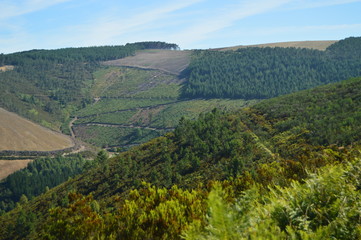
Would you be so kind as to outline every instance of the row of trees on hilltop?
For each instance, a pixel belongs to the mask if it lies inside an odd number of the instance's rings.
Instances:
[[[329,83],[336,82],[352,77],[356,77],[361,75],[361,48],[361,38],[349,38],[338,42],[331,46],[325,51],[321,51],[308,49],[286,48],[252,48],[240,49],[236,51],[196,51],[193,56],[191,63],[184,73],[190,79],[183,85],[181,96],[185,98],[203,97],[208,98],[233,98],[256,99],[269,98]]]

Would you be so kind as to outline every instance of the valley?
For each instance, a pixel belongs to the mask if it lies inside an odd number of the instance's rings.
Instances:
[[[0,72],[0,148],[4,160],[0,161],[0,239],[196,239],[221,238],[226,235],[231,239],[324,239],[361,239],[360,227],[361,117],[361,38],[351,37],[338,41],[319,41],[291,42],[202,50],[180,50],[176,44],[160,42],[144,42],[115,46],[46,50],[37,50],[0,56],[4,66],[15,66]],[[27,159],[28,153],[34,153],[31,159]],[[20,154],[23,161],[14,160]]]

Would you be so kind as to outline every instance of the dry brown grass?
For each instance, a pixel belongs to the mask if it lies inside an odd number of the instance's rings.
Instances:
[[[4,71],[10,71],[14,69],[14,66],[12,65],[5,65],[0,67],[0,71],[6,72]]]
[[[4,179],[5,178],[9,175],[27,166],[29,162],[33,161],[31,160],[0,160],[0,180]]]
[[[0,108],[0,150],[31,151],[50,151],[63,149],[68,148],[73,146],[73,142],[70,137],[50,130],[34,123],[13,113],[9,112],[4,109]]]
[[[144,68],[153,69],[158,69],[170,73],[178,75],[182,71],[189,65],[190,61],[190,51],[161,50],[146,50],[142,51],[138,51],[136,55],[116,60],[103,62],[105,65],[118,66],[127,66]]]
[[[334,40],[329,40],[331,41],[299,41],[285,42],[271,43],[252,45],[243,45],[231,47],[216,49],[214,50],[236,50],[241,48],[254,47],[285,47],[306,48],[311,49],[324,50],[329,46],[336,42],[338,42]]]

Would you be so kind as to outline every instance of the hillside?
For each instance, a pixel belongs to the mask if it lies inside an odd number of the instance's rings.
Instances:
[[[102,159],[97,167],[55,188],[1,217],[0,222],[3,227],[0,231],[0,239],[16,239],[20,238],[37,239],[48,236],[59,237],[61,232],[65,238],[86,239],[95,234],[100,237],[121,236],[126,239],[142,239],[151,237],[176,239],[187,230],[188,237],[200,231],[207,231],[207,224],[212,224],[211,217],[222,217],[222,209],[206,219],[207,198],[225,202],[217,206],[224,209],[232,206],[239,200],[249,204],[252,199],[262,205],[276,201],[264,202],[260,196],[275,196],[279,199],[296,190],[303,188],[304,199],[298,199],[294,206],[285,205],[285,212],[273,210],[275,215],[251,215],[256,222],[264,218],[272,222],[273,229],[262,228],[269,233],[284,239],[294,233],[301,234],[322,234],[316,231],[321,226],[325,227],[323,233],[332,236],[341,236],[337,229],[343,229],[348,237],[339,239],[357,239],[359,235],[354,231],[361,223],[353,218],[359,208],[355,205],[360,196],[356,180],[357,164],[353,167],[346,163],[355,158],[359,158],[360,140],[361,78],[354,79],[264,101],[253,106],[233,113],[222,113],[216,110],[206,114],[202,114],[197,121],[191,121],[183,118],[175,131],[130,150],[108,160]],[[328,194],[332,187],[306,195],[308,187],[312,184],[316,184],[312,191],[323,186],[334,186],[336,190],[335,198],[330,199]],[[343,196],[337,189],[347,189],[347,197],[355,196],[348,202],[350,209],[337,205]],[[313,197],[326,201],[318,211],[320,218],[313,215],[318,209],[313,207],[314,201],[306,201]],[[317,177],[310,173],[316,173],[321,166],[330,166]],[[339,210],[344,210],[353,215],[344,218],[340,218]],[[296,209],[297,204],[311,210],[310,214]],[[297,220],[301,218],[313,224],[304,226]],[[249,216],[243,219],[238,215],[234,218],[246,224]],[[302,186],[304,179],[318,179],[308,183]],[[251,187],[258,182],[258,195]],[[332,215],[326,215],[332,206],[336,206]],[[210,190],[217,184],[221,185],[221,190]],[[296,216],[292,215],[292,208],[298,211]],[[141,181],[152,182],[153,187]],[[257,225],[258,232],[262,229],[261,225]],[[331,229],[329,223],[336,221]],[[337,174],[325,176],[327,172]],[[276,184],[275,190],[269,191]]]
[[[0,133],[2,137],[0,139],[0,151],[4,150],[23,151],[50,151],[59,150],[72,147],[74,144],[71,138],[65,135],[50,130],[38,125],[15,114],[0,108]]]
[[[352,56],[357,49],[357,38],[350,38],[333,44],[325,51],[289,47],[302,47],[331,44],[329,41],[275,44],[271,46],[281,46],[287,48],[249,48],[232,51],[179,51],[177,45],[159,42],[148,42],[128,44],[121,46],[112,46],[50,50],[36,50],[5,55],[1,55],[4,71],[0,71],[0,106],[47,127],[74,136],[78,139],[113,151],[127,148],[159,136],[175,128],[182,116],[194,120],[201,112],[206,112],[216,107],[225,110],[233,110],[251,105],[260,100],[321,85],[359,75],[359,58]],[[343,52],[351,52],[347,61],[340,60]],[[69,131],[70,122],[73,132]]]
[[[22,159],[24,160],[0,160],[0,181],[8,176],[13,173],[21,169],[25,168],[28,164],[28,163],[32,161],[33,160],[26,160]]]
[[[164,71],[172,74],[179,75],[189,64],[191,51],[183,51],[161,50],[148,50],[144,51],[140,51],[133,56],[126,57],[122,59],[117,60],[107,61],[103,63],[104,65],[115,66],[126,66],[143,68],[148,69],[156,69]]]
[[[195,98],[199,97],[208,98],[231,98],[254,99],[261,99],[274,97],[302,90],[329,83],[336,82],[352,77],[356,77],[361,75],[360,68],[361,70],[360,54],[361,38],[356,38],[352,37],[337,42],[331,45],[324,51],[300,48],[282,48],[278,47],[274,48],[269,47],[261,48],[252,47],[239,49],[236,51],[196,51],[192,57],[192,62],[184,72],[188,79],[183,85],[181,96],[184,98]]]
[[[290,48],[288,47],[301,48],[311,49],[320,50],[325,50],[331,45],[337,42],[338,41],[331,40],[329,41],[296,41],[284,42],[270,43],[251,45],[242,45],[217,49],[218,50],[224,51],[229,50],[237,50],[241,48],[256,47],[262,47],[260,48],[269,47],[273,47],[271,48],[277,47]]]

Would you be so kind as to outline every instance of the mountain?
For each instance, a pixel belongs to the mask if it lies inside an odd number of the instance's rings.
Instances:
[[[65,238],[69,239],[114,238],[138,239],[151,238],[163,239],[167,238],[178,239],[182,233],[190,240],[194,236],[227,233],[227,225],[222,225],[217,219],[229,220],[232,228],[237,221],[246,234],[249,229],[241,224],[256,224],[252,236],[273,236],[282,239],[295,235],[306,236],[328,236],[340,239],[358,239],[359,233],[355,230],[361,224],[357,212],[360,195],[358,185],[358,163],[353,161],[360,158],[361,78],[354,78],[349,80],[270,99],[232,113],[223,113],[216,109],[209,113],[201,114],[196,122],[182,118],[174,131],[108,159],[98,156],[97,166],[32,200],[21,199],[18,207],[0,218],[1,226],[0,239],[38,239]],[[234,208],[238,215],[223,215]],[[287,197],[295,196],[293,205]],[[209,205],[212,214],[206,217]],[[228,230],[236,234],[243,234],[239,231]],[[212,231],[212,227],[221,231],[217,233]],[[326,168],[317,174],[319,167]],[[314,205],[318,198],[321,205]],[[341,204],[342,199],[347,199],[347,203]],[[258,225],[264,220],[266,225]],[[336,189],[347,189],[342,192]]]
[[[81,48],[70,48],[54,50],[35,50],[12,54],[0,55],[2,66],[6,71],[0,71],[0,106],[47,127],[67,134],[93,145],[113,151],[123,150],[162,135],[176,127],[180,118],[184,116],[194,120],[200,113],[210,111],[215,107],[224,110],[234,110],[252,105],[260,100],[358,76],[360,67],[357,45],[360,38],[348,38],[337,42],[308,42],[275,44],[266,46],[283,46],[268,48],[252,47],[234,51],[194,50],[181,51],[176,44],[157,42],[147,42],[128,44],[121,46],[112,46]],[[301,48],[316,46],[329,46],[325,51]],[[347,53],[347,61],[342,60]]]

